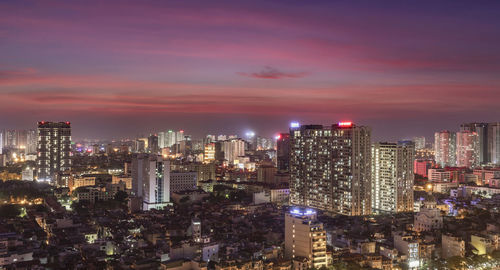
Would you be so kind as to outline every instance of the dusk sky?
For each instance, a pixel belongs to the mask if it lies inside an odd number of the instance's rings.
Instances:
[[[250,129],[267,136],[287,130],[290,121],[314,124],[331,124],[345,119],[359,124],[372,126],[374,140],[392,140],[419,135],[430,137],[434,131],[445,129],[456,130],[462,121],[500,121],[500,1],[215,1],[4,1],[0,1],[0,129],[34,128],[37,121],[72,121],[74,138],[120,138],[169,129],[183,129],[197,137],[210,133],[241,133]]]

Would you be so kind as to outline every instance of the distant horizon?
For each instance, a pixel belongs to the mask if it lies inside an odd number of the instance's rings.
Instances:
[[[20,127],[16,128],[4,126],[0,126],[0,131],[9,130],[27,130],[32,129],[36,130],[38,121],[61,122],[69,121],[71,124],[73,141],[81,141],[85,140],[100,141],[107,141],[142,138],[146,137],[152,134],[156,134],[170,130],[176,131],[183,130],[186,135],[191,135],[194,139],[198,140],[210,135],[236,135],[240,138],[245,138],[245,133],[250,131],[255,132],[255,136],[260,136],[268,138],[272,138],[279,133],[288,133],[290,123],[295,121],[290,121],[286,123],[286,129],[278,130],[275,132],[266,131],[262,132],[256,129],[240,126],[240,128],[229,129],[225,129],[226,131],[207,132],[199,131],[195,133],[190,132],[190,128],[188,126],[180,128],[166,127],[164,129],[160,128],[150,131],[133,131],[137,134],[120,137],[116,136],[112,137],[101,136],[97,135],[97,137],[86,137],[80,135],[81,129],[85,130],[85,128],[70,120],[55,120],[46,119],[35,121],[34,127]],[[377,136],[377,131],[374,126],[353,121],[353,124],[357,125],[368,126],[372,128],[372,142],[396,142],[402,140],[411,140],[416,137],[425,137],[427,143],[428,143],[434,140],[434,133],[445,130],[454,132],[459,131],[461,124],[468,123],[494,123],[499,121],[473,121],[461,122],[455,125],[455,127],[437,129],[432,131],[425,131],[431,135],[419,134],[409,135],[405,137],[399,137],[393,136],[389,139],[386,137]],[[337,121],[333,121],[330,123],[306,122],[299,122],[300,125],[331,125],[345,120],[341,120]],[[98,135],[98,131],[92,131],[91,133],[97,132]],[[195,130],[200,130],[199,128],[195,128]],[[83,132],[88,133],[88,130]]]

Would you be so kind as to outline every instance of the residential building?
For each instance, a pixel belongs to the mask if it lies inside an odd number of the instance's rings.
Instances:
[[[171,171],[170,174],[170,191],[172,192],[176,192],[190,190],[196,190],[197,188],[197,173],[195,172],[187,172]]]
[[[215,143],[209,143],[204,145],[204,153],[203,162],[206,163],[210,163],[215,161]]]
[[[434,167],[435,166],[435,162],[433,160],[429,160],[415,159],[414,164],[414,173],[427,178],[428,176],[428,170]]]
[[[290,131],[290,203],[294,205],[306,206],[344,215],[371,215],[371,128],[362,126],[357,126],[350,122],[341,122],[332,126],[312,125],[300,125],[293,122]]]
[[[472,168],[478,166],[480,163],[480,146],[479,137],[477,133],[468,131],[456,132],[456,157],[457,167],[461,167]]]
[[[413,234],[409,234],[405,232],[398,232],[394,234],[394,247],[401,253],[407,256],[407,261],[408,269],[417,269],[420,267],[419,244],[418,240]]]
[[[446,131],[436,132],[435,135],[435,159],[436,163],[442,167],[451,166],[456,166],[456,133],[445,130]]]
[[[170,203],[170,161],[164,160],[162,156],[155,155],[139,154],[132,161],[132,189],[135,196],[143,198],[143,210],[146,210],[162,208],[166,206]]]
[[[38,123],[38,128],[37,132],[38,138],[37,150],[38,154],[37,159],[37,176],[39,181],[52,180],[55,173],[65,171],[71,169],[71,127],[70,122],[50,122],[42,121]]]
[[[460,257],[464,257],[466,252],[465,245],[465,241],[459,237],[454,236],[446,234],[442,234],[442,258],[446,259],[457,256]]]
[[[231,164],[240,157],[245,155],[245,141],[241,139],[237,138],[233,138],[222,142],[222,150],[224,154],[224,159],[226,160]]]
[[[497,123],[489,123],[488,126],[488,149],[489,155],[490,157],[489,162],[496,165],[500,165],[500,122],[495,122]]]
[[[413,211],[413,185],[414,175],[413,171],[414,155],[414,143],[409,143],[405,144],[401,143],[377,143],[372,145],[372,188],[371,195],[372,209],[384,212],[409,212]]]
[[[326,232],[323,227],[323,224],[317,221],[316,211],[310,209],[294,208],[290,212],[285,214],[285,259],[298,259],[302,258],[306,259],[309,268],[313,267],[317,269],[328,266],[326,251]]]
[[[286,133],[280,133],[277,137],[277,168],[279,172],[285,173],[289,172],[290,166],[290,134]]]
[[[461,125],[460,130],[460,131],[464,131],[473,132],[477,134],[478,138],[478,144],[479,144],[478,148],[479,150],[477,154],[478,158],[480,164],[485,164],[489,162],[490,161],[490,157],[488,147],[488,134],[489,132],[488,127],[488,123],[466,123]]]
[[[426,141],[425,137],[421,136],[422,137],[415,137],[414,136],[413,141],[415,145],[415,149],[424,149],[426,146]]]

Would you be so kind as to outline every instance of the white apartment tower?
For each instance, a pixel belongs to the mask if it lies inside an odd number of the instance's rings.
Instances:
[[[375,143],[372,147],[372,209],[382,212],[409,212],[413,211],[413,186],[414,176],[413,167],[415,152],[414,143]]]
[[[141,154],[134,158],[132,162],[132,187],[135,195],[143,198],[143,210],[160,209],[170,204],[170,161],[162,159],[162,156]]]

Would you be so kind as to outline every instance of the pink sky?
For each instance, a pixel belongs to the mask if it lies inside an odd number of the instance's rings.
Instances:
[[[2,1],[0,7],[0,128],[31,128],[37,120],[72,121],[75,137],[123,137],[169,129],[182,128],[198,136],[208,133],[241,132],[250,128],[266,135],[286,130],[289,122],[296,119],[304,123],[331,123],[346,119],[373,126],[375,138],[391,140],[416,135],[429,135],[436,129],[453,128],[466,121],[500,121],[498,105],[500,98],[500,24],[499,3],[493,2],[479,6],[469,6],[452,1],[435,2],[423,1],[411,6],[389,1],[377,6],[368,1],[338,4],[327,1],[248,1],[104,1],[100,2],[50,1]]]

